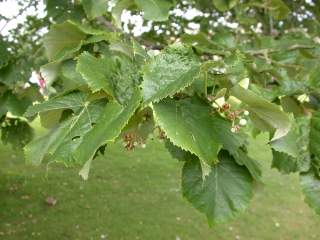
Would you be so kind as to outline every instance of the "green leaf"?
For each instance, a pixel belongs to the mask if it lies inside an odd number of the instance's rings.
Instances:
[[[171,154],[172,158],[177,159],[179,161],[187,161],[189,159],[190,155],[190,153],[186,151],[185,151],[179,147],[178,147],[172,143],[171,143],[169,139],[168,138],[165,142],[165,146],[169,153]]]
[[[102,111],[101,116],[98,120],[96,125],[84,136],[83,140],[76,150],[74,154],[74,159],[79,163],[84,163],[90,159],[94,157],[95,153],[100,146],[113,142],[119,135],[139,105],[141,99],[140,92],[136,91],[128,105],[124,107],[116,102],[112,102],[108,103],[104,110]]]
[[[260,163],[250,157],[241,149],[239,149],[237,153],[232,155],[237,163],[242,166],[243,165],[248,169],[251,175],[256,181],[261,182],[262,182],[262,172]]]
[[[50,61],[54,61],[63,60],[71,57],[73,53],[79,50],[82,44],[82,41],[86,39],[86,34],[81,30],[73,22],[68,21],[61,24],[57,24],[52,26],[50,30],[45,36],[43,41],[47,56]]]
[[[74,163],[73,154],[76,149],[82,141],[85,134],[90,131],[97,122],[103,110],[106,105],[106,101],[103,99],[95,100],[90,103],[86,103],[79,113],[73,117],[70,123],[65,135],[60,144],[53,147],[50,152],[51,155],[49,159],[50,161],[63,162],[66,164],[70,164]]]
[[[280,99],[281,101],[281,105],[284,111],[289,113],[293,113],[295,117],[302,116],[303,116],[303,109],[302,107],[297,100],[292,97],[288,96],[285,96]]]
[[[132,46],[130,42],[122,41],[118,42],[115,42],[110,44],[109,47],[110,51],[118,52],[121,53],[131,59],[133,59],[133,50]]]
[[[81,0],[81,2],[86,13],[89,19],[93,19],[97,17],[101,16],[106,13],[107,9],[107,0]]]
[[[59,23],[63,21],[69,19],[82,21],[80,20],[86,17],[82,7],[78,2],[79,1],[56,0],[45,0],[46,10],[48,17],[52,18],[54,21]]]
[[[231,94],[240,100],[247,105],[247,109],[257,117],[257,120],[261,121],[264,124],[276,130],[272,139],[273,140],[278,139],[286,135],[289,131],[291,127],[290,119],[287,114],[280,110],[280,108],[276,105],[267,101],[263,98],[257,95],[251,91],[245,89],[238,85],[235,85],[231,90]]]
[[[281,173],[286,174],[297,172],[299,168],[298,166],[298,162],[297,158],[295,158],[283,152],[280,152],[273,150],[273,158],[271,167],[274,168],[278,169]]]
[[[95,92],[103,89],[110,95],[115,98],[121,104],[126,104],[131,98],[135,90],[139,85],[141,81],[141,76],[138,67],[135,63],[135,60],[122,55],[123,56],[106,56],[102,55],[101,57],[97,58],[87,52],[83,52],[79,57],[77,66],[77,70],[87,82],[92,91]]]
[[[272,166],[284,173],[289,173],[298,171],[303,172],[307,172],[310,168],[311,159],[310,152],[311,141],[310,119],[306,117],[300,117],[293,122],[292,127],[289,133],[285,136],[270,143],[271,147],[274,149],[273,154],[273,159]]]
[[[143,93],[145,104],[155,101],[159,101],[161,99],[174,94],[186,87],[190,85],[198,74],[200,70],[200,66],[199,61],[195,57],[191,48],[176,44],[171,46],[167,48],[161,53],[150,60],[146,65],[144,69],[143,81],[142,85]]]
[[[181,37],[181,41],[184,43],[192,45],[199,51],[201,52],[205,52],[214,54],[221,50],[221,46],[210,40],[206,34],[202,32],[200,32],[196,34],[183,34]]]
[[[75,92],[64,96],[59,96],[51,99],[42,103],[33,105],[28,108],[24,115],[24,116],[29,117],[33,116],[38,113],[54,110],[68,109],[72,109],[76,111],[78,109],[83,107],[85,103],[86,96],[87,95],[81,92]]]
[[[230,10],[232,8],[238,4],[239,0],[212,0],[212,1],[214,5],[218,10],[223,12],[224,11]]]
[[[43,161],[46,156],[50,161],[63,162],[68,165],[72,164],[73,162],[72,154],[75,149],[80,143],[82,141],[82,137],[93,127],[100,115],[105,105],[105,99],[101,99],[99,100],[95,100],[91,102],[82,102],[82,107],[78,109],[78,111],[66,120],[62,122],[54,128],[46,135],[30,142],[25,148],[25,153],[26,161],[35,165],[39,165]]]
[[[16,116],[22,116],[26,110],[27,110],[28,106],[32,104],[31,100],[25,97],[21,97],[21,94],[18,98],[17,94],[13,94],[11,91],[7,91],[1,96],[0,97],[0,117],[8,112]]]
[[[99,58],[94,57],[93,55],[88,52],[83,52],[79,57],[76,69],[82,76],[87,82],[92,91],[96,92],[102,89],[112,96],[114,95],[113,90],[113,85],[110,76],[113,70],[113,63],[111,59],[104,56],[103,55]]]
[[[290,13],[290,9],[288,7],[284,2],[285,1],[279,0],[266,0],[265,3],[266,8],[269,10],[271,16],[278,20],[284,19],[287,18],[288,14]]]
[[[310,140],[309,144],[310,148],[310,152],[319,158],[320,158],[320,111],[318,111],[314,113],[311,119],[310,126]]]
[[[30,62],[25,62],[21,59],[22,60],[11,64],[9,64],[0,69],[0,83],[2,83],[7,86],[13,89],[18,86],[21,85],[27,81],[31,76],[31,68],[33,67]]]
[[[298,127],[299,136],[297,139],[297,148],[299,149],[298,166],[300,172],[306,172],[310,169],[311,165],[311,157],[310,146],[312,139],[310,136],[311,132],[310,123],[310,118],[308,117],[301,117],[296,119],[296,120]]]
[[[61,74],[60,76],[62,80],[63,84],[63,91],[65,92],[71,90],[77,89],[81,87],[86,85],[86,82],[81,75],[81,74],[76,71],[76,61],[72,60],[66,60],[68,61],[64,61],[61,65]]]
[[[252,179],[249,172],[246,168],[235,163],[234,158],[225,151],[221,151],[219,154],[219,163],[213,167],[209,175],[203,180],[201,166],[199,159],[192,157],[184,164],[182,175],[182,186],[183,196],[194,205],[193,206],[206,215],[210,224],[215,224],[227,221],[235,217],[247,208],[252,197],[252,192],[253,188]]]
[[[79,175],[81,176],[83,180],[88,180],[90,168],[91,168],[92,159],[89,159],[84,165],[80,171],[79,170]]]
[[[232,153],[235,153],[239,147],[243,145],[245,140],[241,134],[235,134],[230,131],[231,127],[231,123],[223,119],[217,114],[212,112],[211,108],[205,103],[197,99],[186,99],[177,101],[175,100],[167,99],[153,105],[153,107],[156,123],[158,123],[172,143],[186,151],[188,151],[197,156],[203,161],[210,165],[213,163],[217,163],[217,156],[218,152],[222,146]]]
[[[165,21],[168,19],[169,15],[169,11],[170,9],[173,5],[171,1],[169,0],[135,0],[135,1],[137,5],[144,13],[143,17],[147,20],[158,21]]]
[[[25,146],[24,151],[26,162],[30,164],[36,165],[40,165],[52,145],[53,145],[58,141],[65,136],[65,132],[68,127],[70,123],[69,121],[65,121],[57,127],[52,129],[49,133],[42,137],[35,139]]]
[[[39,114],[41,126],[48,129],[51,129],[57,125],[60,121],[62,117],[64,110],[65,109],[58,109],[56,110],[51,110],[43,112],[40,112]]]
[[[270,143],[271,147],[276,151],[285,153],[295,158],[297,158],[299,155],[299,147],[297,141],[297,140],[299,137],[299,130],[297,124],[296,125],[294,121],[293,125],[287,135],[286,135],[271,142]]]
[[[317,214],[320,214],[320,178],[312,171],[308,171],[310,172],[300,174],[300,183],[303,193],[305,197],[305,201],[310,207],[314,209]]]
[[[30,142],[34,135],[34,131],[33,130],[27,122],[18,118],[5,118],[3,122],[0,122],[1,124],[0,128],[1,132],[1,139],[4,144],[11,144],[13,148],[18,150],[23,147],[29,142]]]
[[[136,88],[140,85],[141,81],[141,78],[140,69],[138,68],[136,59],[132,60],[124,56],[119,57],[117,56],[114,61],[117,67],[112,74],[111,78],[112,78],[114,86],[114,95],[120,104],[126,104],[132,97],[134,93]]]

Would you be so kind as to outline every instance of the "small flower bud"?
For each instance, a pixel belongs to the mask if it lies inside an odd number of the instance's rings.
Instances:
[[[240,119],[239,123],[241,126],[245,126],[247,124],[247,120],[245,119]]]
[[[235,120],[237,116],[236,112],[232,112],[228,114],[227,118],[233,121]]]
[[[225,102],[222,106],[222,108],[225,112],[226,111],[230,109],[230,104],[226,103]]]
[[[240,131],[241,127],[238,125],[236,125],[231,128],[231,132],[236,133],[238,133]]]

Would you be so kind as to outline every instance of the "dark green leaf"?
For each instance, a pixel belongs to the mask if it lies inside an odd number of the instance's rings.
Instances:
[[[86,13],[89,19],[93,19],[97,17],[101,16],[106,13],[107,9],[107,0],[81,0],[81,2]]]
[[[78,51],[86,37],[86,34],[81,30],[73,23],[68,21],[61,24],[57,24],[52,26],[49,32],[45,35],[44,40],[44,45],[48,59],[51,61],[64,60],[62,59],[70,58],[74,52]]]
[[[317,214],[320,214],[320,180],[318,176],[312,171],[308,171],[310,172],[300,174],[300,183],[303,193],[305,197],[305,201],[310,207],[314,209]]]
[[[261,182],[262,182],[262,172],[260,163],[250,157],[241,149],[239,149],[237,153],[232,155],[237,163],[242,166],[243,165],[248,169],[251,175],[256,181]]]
[[[213,3],[216,8],[220,11],[226,11],[232,8],[238,4],[239,0],[212,0]]]
[[[185,164],[183,168],[182,179],[182,186],[183,194],[194,206],[196,208],[205,214],[211,224],[215,224],[227,221],[235,217],[247,208],[252,197],[252,178],[249,172],[246,168],[235,163],[234,159],[225,150],[219,153],[219,163],[213,167],[209,175],[203,179],[200,161],[195,157],[191,157]]]
[[[169,0],[134,0],[138,6],[144,13],[143,17],[148,20],[157,21],[164,21],[168,19],[169,15],[169,10],[173,5],[171,1]]]
[[[274,168],[278,169],[281,173],[286,174],[293,173],[298,171],[298,159],[291,156],[283,152],[280,152],[273,150],[273,158],[271,167]]]
[[[0,130],[1,128],[1,139],[4,144],[10,144],[14,147],[13,148],[18,150],[18,149],[23,147],[29,142],[30,142],[34,135],[34,131],[33,130],[27,122],[18,118],[5,118],[1,125]]]

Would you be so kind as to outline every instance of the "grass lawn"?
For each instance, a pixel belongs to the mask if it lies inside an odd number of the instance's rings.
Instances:
[[[247,212],[237,219],[226,224],[209,228],[205,217],[197,211],[181,196],[180,187],[180,178],[182,163],[172,159],[159,142],[151,142],[146,149],[139,149],[132,152],[121,151],[121,146],[116,145],[107,149],[105,155],[96,159],[93,163],[89,179],[86,183],[78,177],[76,169],[66,169],[61,166],[51,166],[47,173],[45,166],[38,168],[24,165],[23,155],[14,152],[6,147],[0,147],[0,239],[10,240],[37,239],[51,240],[73,239],[104,239],[124,240],[145,239],[200,240],[243,239],[262,240],[300,239],[304,240],[315,239],[320,239],[320,217],[315,215],[303,201],[296,175],[282,176],[275,170],[268,170],[264,177],[266,186],[258,186],[258,190]],[[266,170],[270,164],[270,153],[261,155],[253,148],[251,153],[255,154]],[[56,198],[58,203],[54,206],[49,206],[44,202],[49,195]]]

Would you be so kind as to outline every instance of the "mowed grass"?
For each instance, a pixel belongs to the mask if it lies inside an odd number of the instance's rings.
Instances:
[[[45,166],[37,168],[25,165],[21,153],[15,153],[7,147],[0,146],[0,239],[10,240],[37,239],[51,240],[74,239],[100,239],[129,240],[140,239],[189,240],[261,239],[265,240],[298,239],[306,240],[311,239],[320,239],[320,217],[314,214],[304,202],[299,188],[298,175],[282,176],[275,170],[268,170],[270,165],[270,152],[258,152],[253,145],[251,151],[262,164],[266,170],[264,186],[257,186],[257,191],[249,209],[242,216],[226,224],[209,228],[205,217],[197,211],[181,196],[180,179],[182,163],[172,159],[161,142],[151,140],[146,149],[138,149],[132,152],[123,151],[121,145],[115,145],[107,149],[105,155],[96,159],[93,163],[88,182],[81,180],[77,174],[78,169],[67,169],[62,166],[49,166],[48,172]],[[58,200],[56,206],[48,206],[45,201],[50,195]]]

